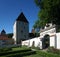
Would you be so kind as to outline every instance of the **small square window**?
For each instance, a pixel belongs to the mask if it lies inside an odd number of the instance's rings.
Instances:
[[[23,33],[23,30],[21,30],[21,33]]]

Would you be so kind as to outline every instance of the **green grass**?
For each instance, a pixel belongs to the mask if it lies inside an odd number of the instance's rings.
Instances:
[[[7,52],[1,53],[0,52],[0,57],[60,57],[60,55],[55,54],[51,53],[44,52],[41,50],[37,50],[36,48],[36,51],[33,51],[29,48],[25,46],[21,46],[23,47],[16,47],[12,48],[12,50]],[[10,53],[9,54],[9,52],[10,52]],[[4,55],[1,55],[2,54]]]
[[[36,52],[34,51],[33,51],[29,48],[24,46],[22,47],[18,47],[12,48],[12,50],[11,51],[3,52],[0,53],[0,57],[19,57],[20,55],[20,57],[33,54]]]
[[[50,53],[44,52],[40,50],[38,50],[37,49],[36,54],[34,54],[27,56],[23,56],[26,57],[60,57],[60,55]]]
[[[20,50],[29,49],[29,48],[25,46],[20,46],[22,47],[16,47],[12,48],[13,51]]]

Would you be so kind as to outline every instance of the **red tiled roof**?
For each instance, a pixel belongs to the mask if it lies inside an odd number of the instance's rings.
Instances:
[[[9,40],[11,38],[9,38],[5,35],[0,35],[0,40]]]

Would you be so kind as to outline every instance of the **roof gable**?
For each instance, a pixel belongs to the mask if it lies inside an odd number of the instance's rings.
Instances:
[[[21,13],[16,20],[16,21],[20,21],[24,22],[29,23],[23,13],[22,11]]]

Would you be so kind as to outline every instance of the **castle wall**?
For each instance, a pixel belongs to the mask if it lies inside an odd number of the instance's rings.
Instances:
[[[38,37],[24,41],[22,41],[22,45],[25,45],[29,47],[35,46],[36,47],[40,47],[40,41],[39,37]],[[34,42],[34,43],[33,44],[33,42]]]
[[[56,48],[59,49],[60,49],[60,33],[56,33]]]

